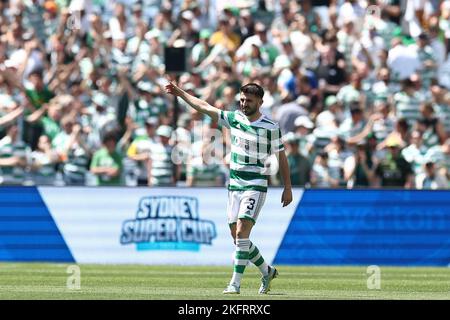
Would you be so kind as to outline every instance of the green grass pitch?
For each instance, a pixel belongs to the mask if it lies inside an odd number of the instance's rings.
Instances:
[[[248,267],[244,275],[240,295],[226,296],[221,294],[231,276],[232,267],[220,267],[119,265],[79,265],[81,273],[81,286],[79,290],[71,290],[67,288],[67,279],[72,275],[67,273],[68,264],[0,263],[0,299],[161,299],[165,300],[178,299],[229,299],[233,300],[256,299],[450,299],[450,268],[415,268],[381,267],[381,290],[371,290],[367,289],[367,280],[369,276],[365,267],[308,267],[278,266],[280,276],[273,281],[271,293],[262,296],[257,294],[259,286],[259,273],[255,267]]]

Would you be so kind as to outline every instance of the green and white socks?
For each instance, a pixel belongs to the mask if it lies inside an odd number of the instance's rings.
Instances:
[[[242,277],[246,267],[249,261],[256,265],[259,269],[263,276],[268,276],[268,265],[260,253],[257,247],[248,239],[236,239],[236,247],[234,263],[234,269],[233,276],[229,284],[240,287]]]
[[[249,254],[249,260],[258,267],[263,276],[267,276],[268,274],[268,267],[269,267],[260,253],[257,247],[251,242],[250,241]]]
[[[236,247],[234,263],[234,270],[232,278],[230,284],[235,286],[240,287],[241,280],[246,266],[249,260],[249,253],[250,243],[251,243],[249,239],[236,239]]]

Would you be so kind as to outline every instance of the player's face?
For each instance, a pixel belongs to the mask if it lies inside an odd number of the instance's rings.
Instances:
[[[255,114],[259,109],[262,104],[263,100],[257,96],[252,94],[241,93],[240,98],[240,107],[243,113],[247,116],[251,116]]]

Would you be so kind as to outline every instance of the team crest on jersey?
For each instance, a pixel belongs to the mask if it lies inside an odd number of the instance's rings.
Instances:
[[[139,203],[136,215],[136,219],[127,220],[123,223],[120,241],[122,245],[135,244],[138,251],[151,250],[170,250],[199,251],[201,245],[212,245],[212,240],[217,237],[216,229],[215,225],[212,221],[200,219],[198,199],[194,197],[174,196],[152,196],[142,198]]]

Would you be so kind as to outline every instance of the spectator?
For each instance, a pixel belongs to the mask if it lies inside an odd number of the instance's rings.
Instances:
[[[311,0],[305,0],[300,2],[300,8],[299,12],[305,17],[307,24],[309,27],[310,32],[318,34],[322,31],[321,23],[319,15],[314,11]]]
[[[440,119],[435,116],[435,112],[432,103],[429,102],[422,104],[420,110],[422,117],[418,122],[418,129],[424,132],[423,137],[425,146],[428,148],[435,146],[439,144],[442,144],[446,141],[447,137],[444,127]]]
[[[410,164],[404,159],[400,152],[400,142],[394,138],[392,138],[387,141],[386,145],[389,150],[384,159],[376,166],[375,171],[376,180],[375,185],[383,187],[412,188],[414,183],[413,178],[413,171]]]
[[[97,185],[106,186],[119,185],[121,181],[122,164],[123,158],[121,154],[116,151],[116,133],[107,133],[102,139],[103,148],[99,150],[94,153],[90,167],[90,172],[97,177]]]
[[[450,95],[448,91],[443,87],[437,84],[433,84],[430,89],[431,89],[433,108],[436,112],[436,116],[442,121],[446,135],[450,134]]]
[[[424,164],[424,172],[416,176],[416,189],[443,189],[448,188],[448,181],[446,177],[442,175],[437,171],[434,163],[429,161]]]
[[[210,39],[210,45],[214,46],[219,44],[228,50],[233,51],[237,50],[241,42],[239,35],[233,32],[228,20],[223,17],[221,17],[219,21],[219,27],[217,31],[213,33]]]
[[[191,10],[186,10],[181,13],[180,20],[180,24],[179,28],[176,28],[167,42],[169,46],[173,46],[176,40],[182,40],[186,47],[191,48],[194,44],[198,42],[199,24]]]
[[[352,53],[354,45],[358,38],[357,37],[356,31],[354,27],[354,22],[349,19],[344,21],[343,27],[337,32],[336,36],[338,40],[338,49],[344,56],[345,60],[345,64],[347,67],[345,71],[350,74],[352,70]]]
[[[337,43],[337,39],[335,36],[331,36],[324,40],[324,43],[319,60],[319,65],[316,70],[317,77],[319,82],[319,89],[323,92],[323,96],[326,97],[329,95],[336,95],[346,81],[346,74],[345,57],[333,47],[333,43]]]
[[[210,145],[210,141],[206,140],[207,141],[203,141],[202,149],[200,153],[200,156],[191,158],[188,163],[187,167],[187,171],[186,186],[197,186],[201,187],[210,186],[221,186],[224,184],[223,180],[221,167],[215,158],[208,157],[207,153],[209,152]]]
[[[148,186],[171,186],[175,185],[179,172],[178,167],[174,165],[171,158],[172,148],[169,142],[172,137],[172,130],[169,126],[163,125],[157,128],[156,134],[159,138],[160,141],[155,144],[151,151],[148,167],[149,178],[148,181]]]
[[[441,30],[437,24],[435,25],[431,25],[429,31],[429,43],[431,50],[429,51],[431,55],[435,57],[436,58],[437,70],[443,65],[446,59],[447,54],[446,53],[446,49],[445,44],[441,41],[440,34]]]
[[[359,143],[356,148],[356,152],[350,156],[345,159],[344,166],[344,180],[347,181],[347,188],[369,187],[374,184],[375,172],[374,173],[375,165],[372,159],[372,155],[370,150],[367,145],[363,143]]]
[[[209,44],[210,39],[211,35],[211,31],[207,29],[204,29],[200,31],[199,38],[199,43],[198,43],[193,46],[191,55],[192,65],[195,67],[199,65],[202,62],[208,57],[211,52],[211,47]]]
[[[294,58],[293,63],[291,66],[291,72],[289,76],[285,74],[286,81],[283,86],[282,98],[292,100],[297,99],[299,96],[304,95],[309,97],[311,102],[310,107],[312,110],[317,103],[317,94],[316,90],[318,86],[317,80],[313,72],[302,67],[301,59]]]
[[[141,81],[137,83],[138,95],[134,96],[137,98],[129,105],[128,111],[128,115],[137,126],[143,128],[147,118],[159,118],[160,116],[167,115],[167,109],[165,105],[161,105],[155,97],[157,96],[156,86],[148,81]]]
[[[193,152],[192,148],[193,136],[191,132],[193,126],[191,116],[188,114],[184,114],[177,120],[177,127],[175,131],[175,139],[176,151],[180,153],[181,159],[178,161],[181,161],[180,168],[180,181],[186,181],[187,166],[186,165],[188,161],[189,157]],[[196,163],[201,166],[203,162]]]
[[[293,186],[306,187],[310,186],[311,170],[311,165],[309,160],[305,156],[300,153],[299,149],[300,138],[297,134],[290,133],[285,136],[286,145],[287,153],[287,158],[289,166],[290,172],[291,182]]]
[[[88,124],[92,131],[89,137],[89,143],[92,147],[96,149],[100,147],[100,142],[102,133],[114,128],[114,122],[116,119],[116,112],[113,107],[111,107],[109,103],[109,99],[107,95],[101,92],[97,91],[93,93],[92,101],[92,105],[88,108],[87,112],[88,116]]]
[[[331,142],[322,150],[327,152],[329,160],[328,159],[328,164],[330,171],[332,177],[338,179],[339,186],[345,186],[346,182],[344,179],[344,164],[346,159],[354,153],[348,148],[347,143],[343,139],[338,136],[331,137]]]
[[[279,123],[281,131],[284,134],[288,132],[292,132],[294,130],[295,126],[294,122],[298,117],[303,115],[306,116],[308,115],[309,102],[309,98],[305,96],[299,96],[296,100],[282,105],[276,110],[275,121],[276,119]]]
[[[416,175],[421,173],[423,169],[423,165],[425,161],[427,154],[428,149],[423,143],[423,134],[420,130],[416,130],[411,133],[410,138],[409,145],[403,149],[402,149],[401,153],[403,157],[407,162],[411,164],[413,170]]]
[[[43,79],[43,75],[41,70],[35,70],[29,74],[28,80],[30,84],[26,87],[25,91],[24,91],[29,102],[31,104],[30,109],[33,111],[41,108],[43,104],[48,103],[55,95],[44,83]],[[42,131],[42,126],[30,124],[25,126],[25,133],[24,140],[28,143],[33,147],[37,145],[37,140],[39,136]]]
[[[279,53],[277,49],[269,37],[266,27],[263,23],[259,22],[255,24],[255,35],[248,37],[242,44],[238,49],[235,56],[239,59],[243,57],[251,55],[252,50],[255,46],[261,50],[261,56],[269,65],[273,65],[273,64]]]
[[[187,46],[187,72],[178,76],[179,82],[191,93],[224,110],[236,110],[239,89],[243,83],[256,82],[265,88],[262,112],[278,121],[284,134],[297,134],[300,154],[316,165],[316,184],[334,186],[361,186],[383,181],[386,177],[374,172],[391,171],[402,176],[394,184],[403,185],[403,170],[386,168],[385,163],[403,168],[403,161],[387,159],[393,155],[386,144],[394,139],[415,173],[422,174],[424,161],[434,161],[436,173],[446,174],[450,168],[447,138],[450,131],[449,101],[450,63],[445,45],[450,44],[449,3],[443,0],[439,10],[438,1],[426,1],[426,6],[408,1],[366,1],[352,0],[330,1],[328,7],[315,8],[312,1],[259,2],[241,9],[212,2],[205,11],[199,1],[39,1],[0,2],[0,121],[0,139],[12,141],[7,132],[16,125],[15,145],[33,150],[36,161],[45,165],[34,172],[31,163],[5,153],[6,168],[16,160],[15,170],[23,177],[10,183],[28,184],[33,176],[55,164],[55,173],[35,180],[50,184],[53,175],[56,184],[90,185],[89,163],[93,154],[105,149],[100,139],[113,130],[118,133],[117,153],[124,155],[119,177],[108,177],[127,185],[147,185],[151,176],[148,166],[152,157],[163,156],[158,165],[169,165],[169,149],[177,165],[168,179],[171,186],[185,181],[188,169],[176,156],[179,150],[192,155],[200,169],[193,174],[195,184],[212,169],[201,159],[202,137],[218,128],[222,133],[226,130],[195,112],[190,112],[182,102],[175,110],[174,99],[163,94],[165,71],[164,46]],[[176,129],[167,142],[155,133],[158,126],[169,126]],[[231,143],[227,135],[224,140],[215,141],[212,149],[220,154]],[[220,177],[227,176],[229,168],[220,163]],[[54,163],[47,161],[55,151],[59,157]],[[369,13],[375,3],[381,15]],[[202,184],[216,184],[215,180],[205,178]],[[364,165],[363,145],[366,150],[366,169]],[[328,157],[326,162],[320,155],[325,151]],[[372,180],[368,171],[375,173]],[[96,181],[103,175],[94,175]],[[152,170],[159,174],[165,170]],[[276,173],[271,181],[276,183]]]
[[[325,152],[320,152],[317,156],[314,164],[312,168],[311,177],[311,186],[319,188],[336,188],[339,184],[339,177],[335,176],[332,176],[332,172],[328,164],[328,154]]]
[[[265,59],[262,55],[260,48],[255,44],[251,44],[250,54],[247,56],[241,57],[241,62],[237,64],[236,68],[239,73],[241,73],[245,76],[257,77],[262,75],[268,73],[270,69],[269,61]]]
[[[392,41],[392,45],[388,52],[388,58],[387,63],[389,68],[390,68],[393,81],[401,81],[407,79],[415,72],[420,69],[422,65],[418,56],[417,51],[410,49],[407,45],[403,44],[401,38],[394,38]]]
[[[316,118],[316,123],[317,127],[327,129],[331,129],[335,131],[344,120],[344,116],[343,111],[341,105],[335,95],[329,95],[325,100],[325,110],[318,114]]]
[[[132,120],[128,123],[128,127],[131,132],[135,129],[135,138],[126,150],[127,157],[124,161],[124,171],[126,178],[133,180],[126,183],[129,185],[148,186],[148,160],[149,160],[153,145],[157,143],[156,130],[158,123],[157,118],[148,118],[145,123],[145,129],[137,126]],[[134,177],[130,177],[131,174]]]
[[[60,126],[60,122],[62,118],[62,109],[60,105],[56,103],[48,103],[50,104],[45,104],[39,109],[34,112],[25,119],[29,122],[32,123],[40,122],[43,128],[44,135],[48,136],[51,142],[55,139],[55,137],[59,134],[61,130]]]
[[[430,39],[428,33],[421,33],[418,37],[417,41],[417,45],[410,49],[416,50],[418,55],[419,60],[421,64],[420,72],[422,76],[422,88],[428,88],[431,84],[431,80],[437,78],[437,58],[433,49],[430,45]]]
[[[62,170],[64,183],[67,185],[73,185],[82,186],[87,183],[87,177],[89,169],[89,163],[92,154],[87,144],[87,132],[83,129],[79,123],[73,122],[72,125],[73,129],[68,129],[71,130],[69,135],[63,137],[67,140],[61,140],[62,145],[58,145],[58,141],[55,137],[55,146],[59,146],[56,151],[59,149],[59,154],[60,158],[63,162]],[[68,124],[63,121],[63,126]]]
[[[244,9],[240,11],[240,12],[238,24],[239,24],[239,34],[241,38],[242,43],[243,42],[248,38],[252,36],[255,32],[255,24],[251,14],[250,10],[246,9]]]
[[[293,20],[294,14],[294,10],[291,10],[290,7],[286,5],[282,7],[280,16],[275,18],[271,26],[272,35],[275,37],[287,34],[289,31],[291,23],[294,19]]]
[[[311,69],[315,69],[317,66],[318,53],[314,49],[315,40],[309,29],[305,16],[298,14],[294,16],[294,20],[291,26],[292,30],[290,33],[290,40],[293,46],[295,54],[299,59],[301,59],[305,67]]]
[[[426,99],[421,92],[417,91],[416,85],[419,80],[417,77],[412,77],[403,81],[403,86],[402,90],[394,95],[393,98],[395,108],[395,112],[397,119],[403,118],[407,120],[408,123],[411,127],[420,117],[420,104]]]
[[[15,124],[11,124],[6,129],[6,136],[0,140],[0,157],[1,183],[7,185],[22,185],[26,177],[26,172],[25,170],[28,165],[27,159],[29,158],[30,150],[29,146],[19,139],[18,132],[18,126]]]
[[[394,131],[395,125],[395,118],[391,112],[391,107],[389,103],[381,101],[377,101],[374,106],[375,115],[380,115],[375,117],[373,123],[372,131],[374,134],[378,142],[383,141],[390,133]]]
[[[337,100],[344,106],[344,111],[348,112],[349,108],[352,103],[356,103],[363,104],[363,98],[361,94],[361,76],[357,73],[352,73],[350,76],[350,84],[342,87],[338,92],[336,96]]]
[[[351,143],[355,142],[350,139],[354,137],[358,134],[362,132],[366,124],[366,120],[364,119],[364,115],[363,111],[358,102],[354,102],[349,106],[350,116],[343,121],[339,128],[339,134],[346,140]]]
[[[365,12],[363,7],[361,3],[363,1],[355,0],[345,0],[340,9],[338,15],[338,26],[342,26],[343,22],[347,20],[351,20],[355,21],[355,25],[357,29],[361,30],[363,25],[363,20]]]
[[[55,185],[56,175],[56,166],[60,159],[58,155],[54,149],[52,149],[50,140],[48,136],[43,135],[39,137],[37,149],[31,152],[31,162],[30,169],[31,167],[32,178],[33,182],[37,185]]]
[[[375,103],[380,101],[385,103],[388,102],[389,98],[393,95],[395,91],[390,80],[390,73],[389,68],[385,67],[381,67],[378,71],[377,76],[377,80],[372,86],[371,94],[373,94],[373,102]]]

